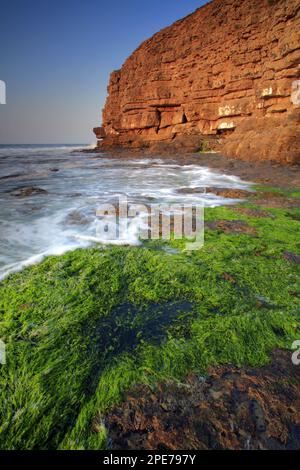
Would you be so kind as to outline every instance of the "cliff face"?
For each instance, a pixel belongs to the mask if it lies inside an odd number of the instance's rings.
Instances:
[[[153,151],[180,149],[194,150],[209,147],[220,150],[223,154],[249,160],[266,159],[279,161],[283,163],[300,163],[300,0],[214,0],[191,15],[162,30],[146,41],[128,58],[121,69],[112,73],[108,89],[109,93],[103,113],[103,126],[94,130],[102,149],[116,146],[133,147],[153,147]]]

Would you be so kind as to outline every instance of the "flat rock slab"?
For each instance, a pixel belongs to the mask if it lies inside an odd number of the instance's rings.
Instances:
[[[245,222],[240,220],[216,220],[218,221],[208,222],[205,225],[205,227],[214,230],[218,230],[223,232],[227,234],[243,234],[255,236],[257,233],[256,228],[252,227]]]
[[[127,393],[123,403],[113,408],[104,416],[112,449],[180,450],[197,449],[300,449],[300,366],[293,365],[290,351],[275,350],[272,355],[272,363],[262,368],[240,368],[229,366],[222,366],[210,369],[208,377],[188,376],[183,384],[170,381],[160,382],[154,390],[142,385]],[[97,419],[92,426],[97,431]]]
[[[227,198],[236,199],[244,199],[248,198],[254,194],[256,193],[241,189],[227,188],[216,188],[212,187],[210,188],[206,188],[206,192],[215,194],[215,195]]]
[[[23,187],[25,188],[21,188],[11,191],[10,190],[10,194],[16,197],[22,198],[29,197],[37,195],[45,194],[45,195],[49,193],[45,190],[41,188],[37,187]]]
[[[210,188],[201,187],[191,188],[187,187],[185,188],[181,188],[177,190],[178,193],[183,194],[213,193],[213,194],[227,198],[236,199],[245,199],[254,194],[256,193],[254,193],[246,190],[230,188],[226,188],[208,187]]]
[[[112,72],[108,87],[108,95],[103,112],[102,127],[94,128],[100,150],[108,150],[120,147],[135,149],[148,149],[155,155],[188,152],[205,152],[206,160],[210,160],[210,151],[219,151],[229,156],[253,162],[261,160],[287,164],[299,164],[299,135],[300,113],[298,108],[299,48],[300,19],[298,14],[299,0],[240,1],[224,0],[213,0],[186,17],[155,34],[140,45],[127,59],[121,69]],[[262,177],[271,182],[271,175],[267,174]]]
[[[90,220],[83,214],[76,210],[70,212],[65,219],[64,222],[67,225],[86,225],[90,223]]]
[[[248,217],[259,218],[270,218],[274,219],[275,217],[274,215],[269,212],[263,210],[257,209],[253,209],[245,207],[235,207],[231,209],[233,210],[233,211],[246,216]]]

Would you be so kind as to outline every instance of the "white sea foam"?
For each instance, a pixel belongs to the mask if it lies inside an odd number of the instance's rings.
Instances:
[[[119,233],[119,237],[114,237],[102,230],[100,222],[96,215],[97,208],[104,203],[116,203],[119,196],[126,195],[130,203],[152,204],[167,203],[194,204],[203,203],[206,208],[237,202],[235,199],[227,199],[205,191],[206,187],[241,188],[251,190],[251,185],[232,175],[228,175],[195,165],[181,165],[173,160],[164,160],[159,158],[125,159],[96,158],[93,154],[73,152],[83,146],[54,146],[6,147],[0,146],[0,176],[11,176],[2,180],[0,188],[0,279],[27,266],[38,263],[47,256],[60,254],[72,250],[93,245],[104,246],[108,244],[121,245],[140,245],[139,230],[148,226],[143,213],[131,219],[127,225],[121,225],[115,228]],[[48,191],[25,198],[17,197],[14,191],[24,187],[37,187]],[[177,190],[181,188],[199,188],[198,192],[183,193]]]

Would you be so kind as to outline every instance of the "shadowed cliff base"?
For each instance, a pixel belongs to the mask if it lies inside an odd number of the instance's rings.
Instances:
[[[101,149],[120,148],[151,148],[154,153],[192,151],[219,150],[225,155],[245,160],[273,160],[284,164],[291,163],[300,164],[300,0],[282,0],[278,1],[260,0],[214,0],[187,17],[162,30],[141,44],[125,62],[121,69],[112,73],[108,89],[109,93],[103,113],[103,126],[94,129]]]

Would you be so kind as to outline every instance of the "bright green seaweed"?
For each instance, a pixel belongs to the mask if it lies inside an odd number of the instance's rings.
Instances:
[[[243,220],[257,229],[257,236],[227,234],[214,230],[206,230],[204,248],[198,251],[184,252],[184,241],[171,241],[170,245],[179,250],[174,255],[164,251],[165,243],[149,242],[138,248],[118,247],[80,250],[57,257],[50,257],[40,264],[9,277],[0,284],[0,337],[7,346],[7,364],[0,366],[1,404],[0,449],[100,449],[106,447],[106,432],[101,416],[111,405],[120,401],[125,390],[140,382],[154,386],[159,379],[170,378],[181,381],[189,371],[204,374],[209,365],[224,363],[259,366],[268,362],[268,354],[275,347],[290,348],[293,340],[300,338],[299,290],[299,266],[282,257],[284,251],[299,252],[299,210],[269,209],[274,218],[255,218],[236,213],[229,207],[206,209],[206,221],[220,219]]]

